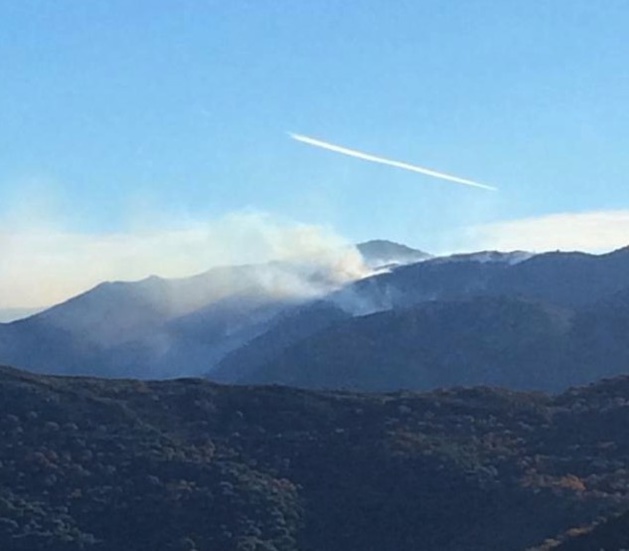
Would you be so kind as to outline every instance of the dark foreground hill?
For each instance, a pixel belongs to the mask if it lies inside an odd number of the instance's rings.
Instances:
[[[44,377],[0,367],[0,548],[14,551],[139,550],[338,551],[424,550],[429,551],[522,551],[629,509],[629,378],[620,378],[553,397],[480,388],[376,395],[304,391],[279,387],[225,387],[194,379],[157,382]]]
[[[613,551],[621,551],[629,549],[629,514],[626,513],[617,517],[612,517],[594,525],[594,526],[571,530],[562,538],[560,543],[556,545],[556,540],[552,540],[535,551],[545,551],[549,550],[562,551],[590,551],[594,550]]]

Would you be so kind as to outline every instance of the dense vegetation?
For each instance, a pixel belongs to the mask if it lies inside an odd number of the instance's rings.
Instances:
[[[373,550],[504,551],[567,545],[579,531],[629,509],[629,434],[629,378],[620,378],[553,397],[479,388],[375,395],[304,391],[279,387],[225,387],[194,379],[158,382],[42,377],[2,367],[0,375],[0,549],[32,551],[116,550],[329,551]]]
[[[629,549],[629,514],[624,514],[604,520],[590,527],[570,530],[562,539],[561,543],[557,544],[553,540],[539,549],[541,551],[552,549],[556,551],[588,551],[592,550],[615,551],[624,551]]]

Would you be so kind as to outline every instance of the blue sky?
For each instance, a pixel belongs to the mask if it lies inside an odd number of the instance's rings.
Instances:
[[[2,0],[0,8],[0,236],[22,245],[8,233],[44,227],[76,238],[132,234],[138,227],[169,228],[183,220],[197,224],[244,212],[265,213],[276,219],[324,227],[352,241],[389,237],[432,252],[479,247],[579,248],[601,250],[618,245],[629,231],[629,108],[629,40],[629,4],[624,0],[563,0],[526,2],[507,0],[396,1],[180,0],[58,0],[54,1]],[[497,186],[500,191],[492,193],[358,160],[289,140],[287,130]]]

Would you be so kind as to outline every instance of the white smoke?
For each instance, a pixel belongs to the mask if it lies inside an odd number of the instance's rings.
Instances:
[[[0,308],[43,306],[57,303],[86,290],[103,281],[120,280],[137,280],[153,275],[169,278],[185,277],[218,266],[265,263],[271,261],[300,267],[285,270],[284,284],[293,286],[291,293],[316,293],[312,281],[324,281],[329,285],[339,284],[365,276],[368,272],[358,251],[331,229],[277,219],[265,213],[253,212],[237,212],[213,220],[188,223],[184,226],[148,229],[106,234],[84,234],[40,227],[36,229],[0,227]]]

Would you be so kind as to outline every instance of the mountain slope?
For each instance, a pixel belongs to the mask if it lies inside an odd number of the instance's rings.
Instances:
[[[138,282],[108,282],[41,313],[11,324],[0,324],[0,360],[38,372],[114,376],[133,376],[143,378],[201,374],[211,370],[220,359],[266,331],[280,313],[326,294],[357,274],[345,272],[344,255],[326,261],[274,262],[266,264],[215,268],[197,276],[178,279],[165,279],[154,276]],[[418,251],[390,242],[372,242],[363,248],[364,255],[387,252],[387,261],[404,262]]]
[[[350,319],[351,315],[333,303],[324,300],[320,300],[313,303],[288,309],[277,316],[267,330],[244,345],[227,354],[218,363],[217,367],[207,375],[214,381],[221,382],[251,381],[260,367],[280,356],[291,346],[312,336],[332,325]]]
[[[401,388],[425,390],[439,387],[486,384],[518,389],[561,390],[571,386],[625,373],[629,364],[629,288],[581,309],[567,309],[528,299],[490,296],[447,301],[431,301],[411,308],[391,310],[341,321],[288,347],[284,351],[238,380],[242,383],[277,383],[309,388],[343,388],[374,391],[396,390]]]
[[[363,316],[382,311],[402,309],[431,300],[461,297],[485,292],[493,275],[504,270],[506,265],[502,263],[482,263],[474,261],[446,263],[429,261],[418,265],[398,268],[386,273],[352,283],[314,303],[300,306],[297,311],[278,318],[263,335],[254,339],[245,346],[227,355],[209,375],[212,379],[225,382],[248,381],[246,374],[252,373],[262,365],[282,355],[286,349],[311,336],[353,316]]]
[[[193,277],[171,280],[153,277],[137,282],[105,283],[64,303],[29,318],[9,324],[0,324],[0,361],[39,372],[73,374],[96,374],[105,376],[168,377],[184,374],[191,375],[207,372],[221,357],[263,332],[272,318],[284,309],[326,293],[338,287],[337,274],[315,265],[271,263],[267,264],[218,268]]]
[[[302,391],[286,388],[223,387],[195,379],[150,382],[42,377],[0,367],[0,548],[18,551],[129,550],[134,551],[210,549],[284,551],[380,551],[384,549],[421,549],[425,551],[522,551],[575,527],[617,514],[629,506],[629,476],[623,466],[629,459],[629,440],[625,428],[629,419],[629,380],[625,378],[566,393],[555,398],[483,388],[416,394],[367,395]]]
[[[273,324],[264,335],[248,343],[246,354],[236,351],[219,364],[219,371],[226,374],[233,368],[234,377],[221,379],[236,382],[272,382],[331,388],[389,389],[402,387],[423,389],[452,384],[502,384],[519,388],[557,389],[624,372],[629,356],[625,335],[629,328],[629,301],[623,298],[629,279],[629,248],[598,256],[579,253],[551,253],[514,261],[512,257],[479,255],[458,256],[450,261],[440,258],[394,269],[387,273],[358,281],[326,297],[326,301],[358,317],[354,320],[342,320],[334,316],[318,319],[319,334],[309,333],[291,338],[290,322]],[[484,297],[485,301],[536,303],[542,311],[563,310],[570,323],[548,329],[548,335],[539,335],[545,346],[532,345],[518,333],[509,336],[480,312],[473,312],[461,303]],[[535,330],[535,319],[521,320],[522,310],[496,312],[503,324],[519,323],[521,329],[528,323],[530,332]],[[416,327],[411,309],[428,312],[431,307],[436,319]],[[504,351],[501,356],[483,343],[489,338],[503,344]],[[480,333],[464,342],[460,341],[472,328]],[[383,315],[364,323],[359,318],[377,313]],[[371,333],[363,334],[366,324],[374,325]],[[281,342],[284,346],[268,346],[272,342]],[[380,385],[376,385],[376,373],[380,373]],[[447,307],[429,304],[452,303]],[[405,346],[400,348],[398,340],[404,340]],[[394,322],[409,317],[408,322]],[[301,311],[306,315],[307,305]]]
[[[134,283],[106,283],[61,305],[24,320],[0,326],[0,361],[41,372],[165,378],[214,372],[219,380],[247,382],[247,375],[280,357],[288,348],[353,316],[357,317],[385,311],[401,311],[432,301],[457,301],[480,297],[502,297],[545,303],[544,308],[557,307],[574,311],[573,332],[582,336],[572,341],[571,362],[578,376],[554,379],[548,373],[549,388],[591,380],[601,375],[622,372],[627,351],[623,343],[624,321],[609,309],[597,315],[598,304],[624,291],[629,280],[629,248],[598,256],[579,253],[549,253],[528,258],[522,253],[483,253],[427,260],[404,266],[341,286],[357,274],[345,271],[344,266],[333,265],[270,263],[265,265],[218,268],[198,276],[177,280],[149,279]],[[494,364],[491,355],[484,359],[475,352],[492,353],[482,346],[476,352],[468,345],[465,352],[478,363]],[[463,369],[446,380],[454,384],[470,380]],[[524,358],[510,357],[510,364],[531,368]],[[597,368],[596,363],[609,366],[608,371]],[[439,354],[453,353],[444,347]],[[458,365],[447,360],[444,365]]]
[[[431,258],[430,254],[420,250],[414,249],[405,245],[386,240],[372,240],[360,243],[355,246],[367,265],[375,269],[386,267],[409,264],[425,260]]]
[[[561,541],[553,540],[548,544],[538,548],[534,551],[589,551],[593,550],[614,551],[622,551],[629,548],[629,513],[617,517],[614,516],[599,523],[592,527],[578,527],[569,531],[561,539]]]
[[[41,307],[37,308],[33,307],[34,308],[23,307],[25,308],[0,308],[0,323],[7,323],[28,317],[40,312],[46,308]]]
[[[629,279],[629,247],[603,255],[556,252],[536,255],[524,261],[510,262],[499,256],[498,261],[490,261],[473,253],[466,257],[438,258],[407,266],[401,266],[387,273],[358,281],[335,294],[333,298],[360,314],[393,308],[402,308],[430,300],[448,299],[482,295],[496,295],[519,296],[547,302],[570,308],[578,307],[593,303],[625,288]]]
[[[488,297],[456,301],[434,301],[409,309],[387,311],[345,321],[294,345],[243,380],[249,383],[279,383],[308,388],[343,388],[366,391],[381,391],[402,389],[426,389],[460,385],[488,384],[513,388],[564,388],[569,377],[561,362],[566,349],[570,322],[570,313],[541,304],[519,299]]]

